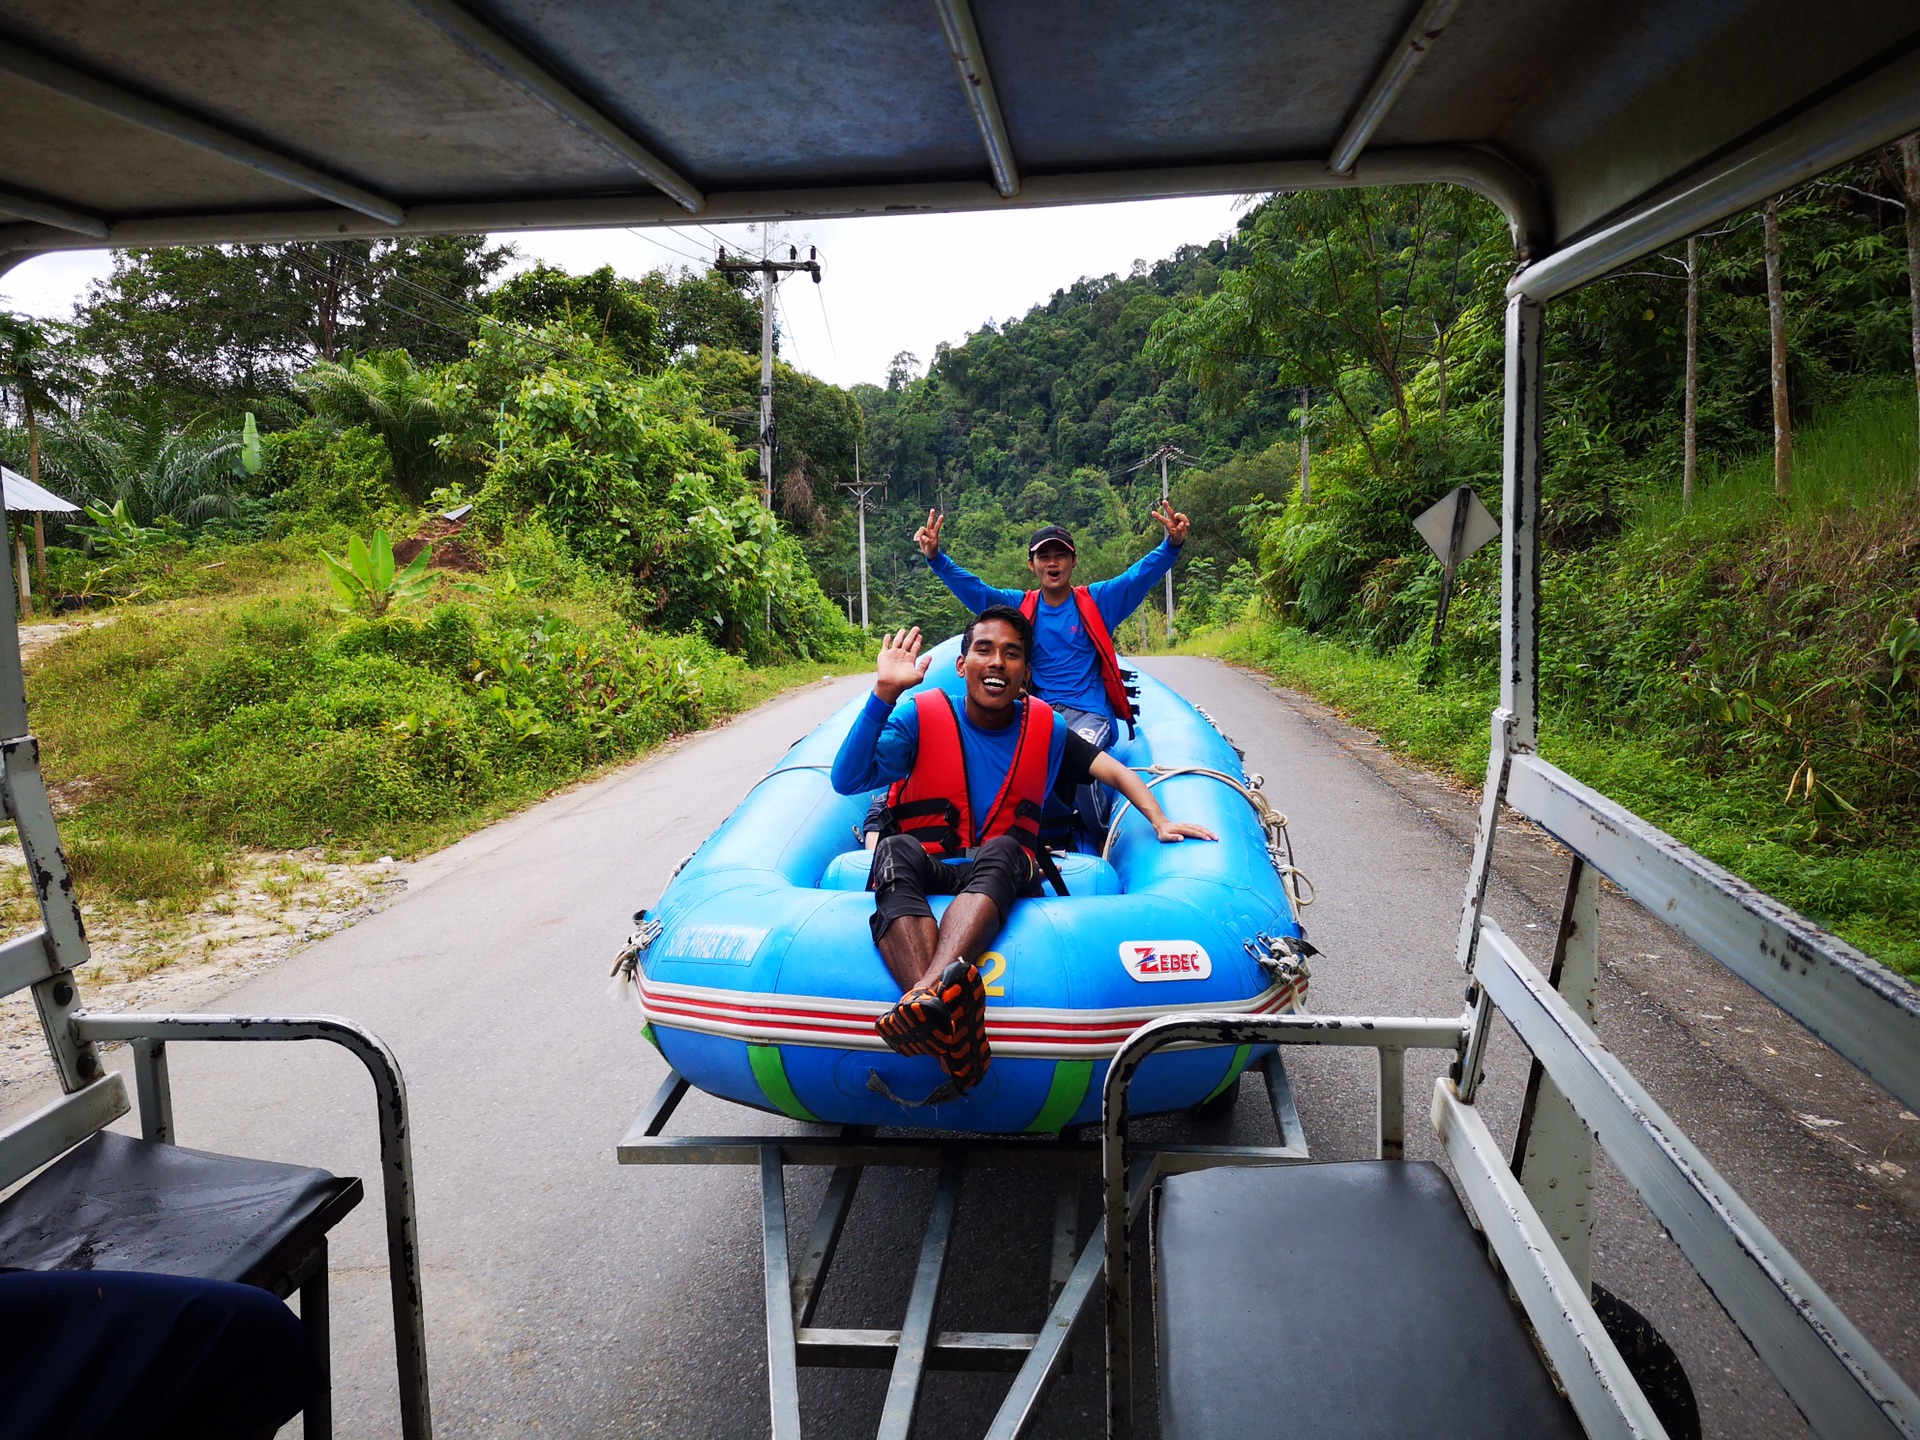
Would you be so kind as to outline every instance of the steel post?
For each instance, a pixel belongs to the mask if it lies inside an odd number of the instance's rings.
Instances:
[[[1511,1167],[1577,1280],[1590,1289],[1593,1277],[1594,1165],[1593,1137],[1537,1058],[1532,1060]],[[1598,959],[1599,875],[1577,856],[1573,862],[1549,981],[1590,1026],[1594,1025]]]

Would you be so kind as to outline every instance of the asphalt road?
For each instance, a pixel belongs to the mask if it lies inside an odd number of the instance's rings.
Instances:
[[[408,893],[390,907],[243,986],[212,1007],[236,1013],[344,1013],[384,1036],[405,1068],[412,1102],[436,1423],[442,1436],[750,1436],[766,1429],[757,1177],[750,1169],[618,1167],[612,1147],[664,1072],[630,1010],[606,998],[607,968],[634,911],[786,748],[864,682],[812,686],[408,867]],[[1601,1032],[1910,1379],[1920,1368],[1920,1321],[1911,1305],[1920,1252],[1911,1194],[1837,1143],[1831,1131],[1875,1137],[1894,1119],[1787,1025],[1758,1031],[1782,1066],[1748,1064],[1747,1026],[1726,1041],[1713,971],[1609,900]],[[1148,666],[1212,712],[1292,819],[1295,850],[1320,892],[1306,919],[1321,950],[1309,1003],[1323,1013],[1457,1014],[1462,986],[1450,955],[1464,868],[1469,801],[1368,752],[1366,738],[1249,676],[1203,660],[1163,659]],[[350,1058],[321,1045],[176,1047],[172,1061],[181,1143],[377,1176],[370,1086]],[[1683,1354],[1714,1436],[1804,1434],[1795,1414],[1632,1196],[1609,1173],[1600,1187],[1599,1277],[1649,1314]],[[1034,1329],[1043,1315],[1052,1188],[1037,1177],[989,1172],[967,1183],[941,1328]],[[379,1204],[372,1198],[334,1237],[336,1421],[341,1437],[397,1434]],[[929,1174],[895,1170],[866,1180],[818,1323],[897,1326],[932,1188]],[[1305,1052],[1292,1067],[1309,1141],[1322,1158],[1364,1156],[1371,1142],[1372,1082],[1364,1057]],[[1564,861],[1522,837],[1493,891],[1492,912],[1540,956],[1548,946]],[[809,1434],[872,1433],[886,1377],[848,1370],[804,1375],[801,1400]],[[932,1375],[916,1435],[977,1435],[999,1401],[1003,1377]],[[1045,1434],[1097,1435],[1101,1388],[1095,1326],[1087,1326],[1044,1418]],[[1524,1060],[1510,1036],[1499,1039],[1483,1101],[1497,1133],[1512,1134]],[[769,1118],[696,1095],[674,1122],[678,1133],[764,1131]],[[1422,1119],[1433,1073],[1409,1060],[1409,1154],[1437,1154]],[[1268,1134],[1251,1084],[1232,1127],[1251,1140]],[[791,1184],[796,1233],[825,1178],[808,1174]],[[1795,1117],[1814,1073],[1824,1085],[1819,1128]],[[1735,985],[1725,1015],[1740,1020],[1748,1003]]]

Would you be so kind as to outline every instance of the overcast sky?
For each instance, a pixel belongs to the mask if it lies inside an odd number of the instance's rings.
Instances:
[[[1241,205],[1233,196],[999,213],[885,217],[789,224],[777,228],[778,245],[818,246],[825,278],[818,287],[802,274],[780,287],[783,358],[832,383],[882,382],[892,356],[909,350],[925,365],[938,341],[957,342],[986,322],[1013,319],[1080,277],[1126,272],[1135,259],[1158,260],[1183,243],[1204,243],[1232,229]],[[763,241],[756,226],[715,226],[668,230],[596,230],[511,236],[527,264],[540,260],[579,274],[607,263],[628,276],[667,266],[705,266],[721,239],[734,251],[759,254]],[[43,255],[0,277],[0,306],[64,319],[92,280],[111,270],[106,251]]]

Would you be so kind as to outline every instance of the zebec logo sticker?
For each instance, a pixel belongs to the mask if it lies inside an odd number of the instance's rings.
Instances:
[[[1119,947],[1120,958],[1133,978],[1142,982],[1152,981],[1206,979],[1211,975],[1211,961],[1205,949],[1198,942],[1187,940],[1123,941]]]

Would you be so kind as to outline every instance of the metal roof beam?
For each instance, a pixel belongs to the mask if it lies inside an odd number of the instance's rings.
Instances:
[[[1592,233],[1519,270],[1507,292],[1546,303],[1609,272],[1810,179],[1842,163],[1920,128],[1920,54],[1909,52],[1819,104],[1778,125],[1689,178],[1654,195]]]
[[[452,0],[404,0],[405,4],[472,55],[591,138],[690,213],[702,214],[706,204],[704,193],[673,166],[570,87],[512,41]]]
[[[47,225],[103,241],[110,232],[106,220],[23,192],[0,189],[0,215]]]
[[[931,0],[985,146],[996,189],[1001,196],[1010,198],[1020,192],[1022,183],[975,21],[968,0]]]
[[[175,108],[144,97],[8,41],[0,40],[0,74],[7,74],[152,131],[166,135],[387,224],[397,226],[405,216],[404,208],[392,201]]]
[[[1477,191],[1504,211],[1521,254],[1535,253],[1545,242],[1547,217],[1536,187],[1524,172],[1492,153],[1461,145],[1371,151],[1346,175],[1331,174],[1321,158],[1134,170],[1027,176],[1017,197],[1005,197],[985,181],[932,182],[713,193],[702,219],[710,221],[754,221],[1005,210],[1176,197],[1424,183],[1454,183]],[[600,196],[416,206],[409,210],[400,234],[445,234],[678,225],[685,213],[662,197]],[[106,245],[127,247],[336,238],[344,234],[392,233],[334,212],[268,212],[128,219],[111,225]],[[39,226],[0,226],[0,274],[13,253],[83,248],[100,243]]]
[[[1426,0],[1375,76],[1374,80],[1340,136],[1329,159],[1328,168],[1339,175],[1348,172],[1400,96],[1429,50],[1453,17],[1460,0]]]

